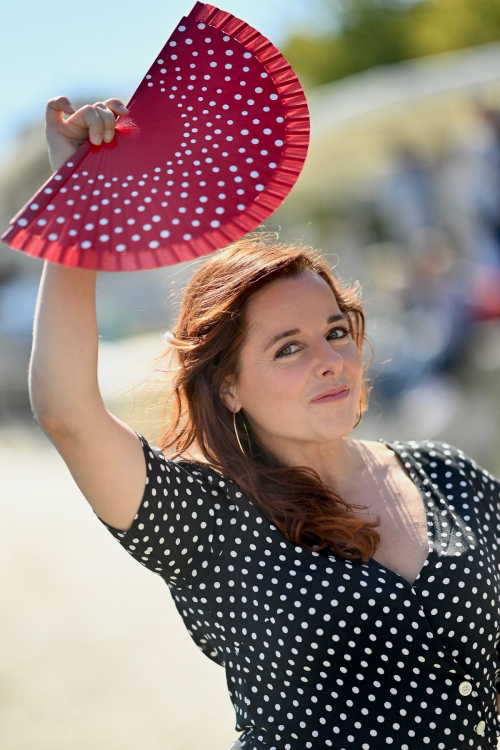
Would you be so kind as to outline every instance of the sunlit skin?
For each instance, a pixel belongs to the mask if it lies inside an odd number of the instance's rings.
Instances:
[[[345,320],[327,323],[328,316],[341,313],[333,291],[321,277],[311,272],[304,272],[297,277],[274,280],[251,298],[247,310],[247,335],[241,351],[241,373],[239,382],[222,389],[221,396],[227,408],[234,412],[243,409],[243,415],[268,450],[286,466],[305,465],[316,470],[323,480],[339,488],[350,485],[354,477],[363,472],[363,461],[354,441],[347,436],[358,419],[362,379],[362,358]],[[312,404],[311,399],[328,389],[345,384],[350,390],[346,399]],[[266,345],[277,334],[297,327],[301,332],[282,339],[266,350]]]

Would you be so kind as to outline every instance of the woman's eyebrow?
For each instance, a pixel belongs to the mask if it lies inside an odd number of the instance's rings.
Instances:
[[[272,338],[265,347],[264,350],[265,351],[281,339],[300,333],[300,329],[296,328],[279,333]],[[327,318],[326,324],[329,324],[339,320],[343,320],[349,324],[349,319],[343,314],[333,314]]]

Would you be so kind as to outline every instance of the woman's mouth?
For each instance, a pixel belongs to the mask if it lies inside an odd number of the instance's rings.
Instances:
[[[349,393],[349,388],[334,395],[328,395],[315,400],[311,402],[315,404],[318,403],[325,403],[331,401],[338,401],[343,399],[347,397]]]

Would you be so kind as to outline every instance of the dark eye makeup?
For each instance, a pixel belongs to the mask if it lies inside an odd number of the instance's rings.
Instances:
[[[283,354],[290,346],[294,345],[298,345],[298,342],[294,341],[289,342],[280,349],[278,351],[275,356],[275,359],[290,356],[297,352],[292,352],[288,354]],[[345,325],[339,325],[329,330],[328,335],[335,331],[339,330],[343,330],[346,335],[342,336],[339,340],[346,338],[350,333],[349,328]]]

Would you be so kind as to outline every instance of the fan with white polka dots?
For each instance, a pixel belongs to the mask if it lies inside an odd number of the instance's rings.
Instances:
[[[127,104],[129,115],[117,117],[113,141],[97,146],[88,140],[56,171],[10,222],[9,228],[0,238],[12,248],[62,265],[107,271],[133,271],[171,265],[207,254],[236,240],[262,223],[284,200],[296,182],[306,158],[310,132],[309,113],[303,89],[290,64],[270,41],[243,21],[211,5],[197,2],[187,17],[183,17]]]

